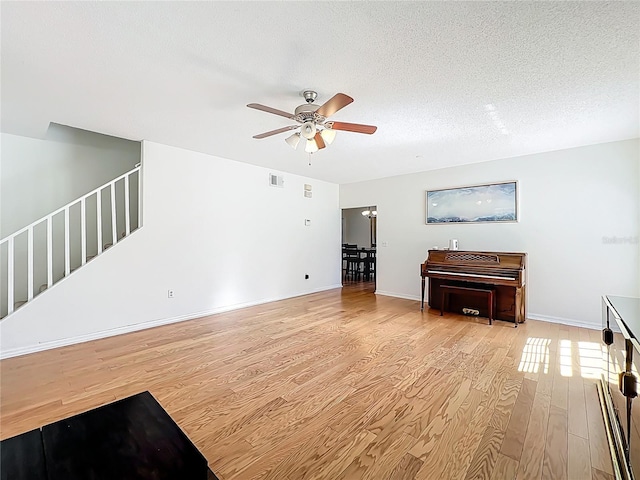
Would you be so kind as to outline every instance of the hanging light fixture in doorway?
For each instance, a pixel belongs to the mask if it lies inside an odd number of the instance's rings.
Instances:
[[[369,218],[376,217],[377,215],[377,210],[374,210],[373,207],[369,207],[369,208],[361,212],[362,215]]]

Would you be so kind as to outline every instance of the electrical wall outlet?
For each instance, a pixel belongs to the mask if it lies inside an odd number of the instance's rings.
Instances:
[[[167,292],[168,299],[169,298],[174,298],[174,290],[169,289]]]

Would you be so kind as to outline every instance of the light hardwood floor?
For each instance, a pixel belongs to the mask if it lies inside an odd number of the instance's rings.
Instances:
[[[599,332],[530,320],[515,330],[512,324],[499,321],[488,327],[486,320],[419,310],[418,302],[374,295],[357,284],[348,287],[2,361],[1,369],[0,426],[3,439],[147,389],[152,393],[208,459],[210,466],[222,480],[257,478],[287,480],[310,479],[566,479],[577,480],[613,478],[593,374],[598,361]]]

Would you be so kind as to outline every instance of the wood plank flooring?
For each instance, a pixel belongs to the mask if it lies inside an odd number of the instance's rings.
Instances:
[[[418,302],[374,295],[365,284],[354,284],[338,289],[2,361],[0,365],[0,435],[3,439],[148,389],[208,459],[211,469],[222,479],[394,479],[566,479],[613,479],[593,372],[586,350],[599,348],[599,332],[529,320],[515,330],[512,324],[498,321],[489,327],[486,320],[428,311],[421,313]]]

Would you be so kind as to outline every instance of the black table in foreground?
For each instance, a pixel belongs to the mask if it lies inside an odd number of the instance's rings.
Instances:
[[[210,471],[204,457],[148,391],[42,427],[41,431],[37,430],[3,441],[0,447],[2,451],[2,479],[6,479],[91,480],[179,480],[209,480],[217,478]],[[39,452],[44,452],[44,460],[41,466],[27,469]],[[27,450],[33,449],[33,457]]]
[[[40,480],[46,478],[46,470],[44,452],[42,441],[42,435],[40,430],[36,429],[5,440],[0,443],[0,452],[1,456],[0,471],[0,476],[2,480]]]

